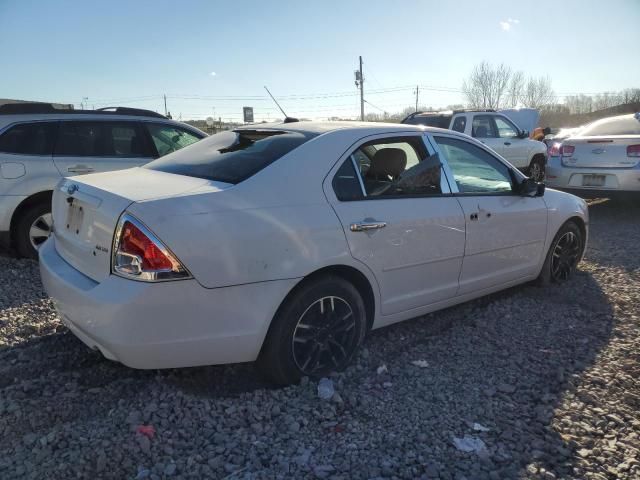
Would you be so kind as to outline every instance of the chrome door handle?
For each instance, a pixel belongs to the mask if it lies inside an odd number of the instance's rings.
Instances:
[[[68,167],[68,172],[73,173],[77,173],[81,174],[90,173],[94,172],[94,168],[84,165],[76,165]]]
[[[352,223],[350,226],[350,230],[353,232],[358,232],[379,229],[386,227],[387,223],[385,222],[363,222],[359,223]]]

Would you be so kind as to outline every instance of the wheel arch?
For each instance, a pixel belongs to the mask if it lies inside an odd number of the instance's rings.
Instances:
[[[35,205],[42,203],[51,203],[53,191],[51,190],[46,190],[31,195],[22,201],[13,212],[10,223],[10,240],[12,244],[14,244],[17,225],[22,214],[28,209]]]

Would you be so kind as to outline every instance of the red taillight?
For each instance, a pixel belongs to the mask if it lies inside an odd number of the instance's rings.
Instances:
[[[141,265],[142,270],[169,270],[174,266],[170,260],[151,239],[150,239],[138,228],[130,222],[126,221],[121,232],[120,251],[127,254],[136,255],[142,260]]]
[[[560,155],[563,157],[570,157],[574,154],[575,147],[570,145],[562,145],[560,149]]]
[[[627,152],[627,157],[640,157],[640,145],[629,145],[626,150]]]
[[[555,142],[549,146],[548,149],[548,156],[551,157],[555,157],[559,156],[560,152],[561,143]]]
[[[189,272],[152,232],[130,214],[124,214],[120,220],[115,234],[112,264],[112,272],[121,276],[146,281],[157,281],[190,278]]]

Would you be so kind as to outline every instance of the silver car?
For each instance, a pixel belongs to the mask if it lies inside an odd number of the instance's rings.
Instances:
[[[546,174],[546,185],[568,191],[584,197],[625,196],[634,193],[640,194],[640,113],[605,118],[591,123],[572,136],[550,146]]]

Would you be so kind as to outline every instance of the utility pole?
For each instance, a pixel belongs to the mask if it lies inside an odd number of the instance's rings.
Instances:
[[[166,94],[163,95],[164,99],[164,108],[165,116],[167,116],[167,109]]]
[[[354,71],[355,81],[355,86],[360,89],[360,93],[361,115],[361,121],[364,121],[364,102],[363,85],[364,81],[363,72],[363,68],[362,55],[359,58],[359,70]]]
[[[416,113],[418,110],[419,92],[419,85],[417,85],[416,88],[415,92],[416,96],[415,111]]]

